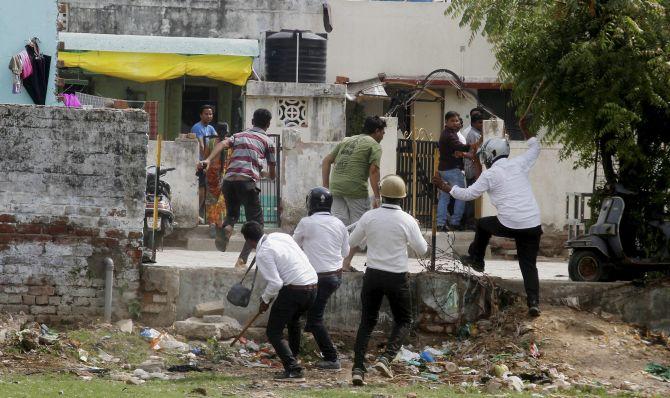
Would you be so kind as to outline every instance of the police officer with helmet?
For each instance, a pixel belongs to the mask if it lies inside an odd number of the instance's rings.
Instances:
[[[510,149],[509,143],[505,138],[494,137],[487,139],[478,151],[479,159],[487,168],[472,186],[465,188],[456,187],[440,179],[437,175],[433,177],[433,183],[441,190],[450,194],[457,199],[467,201],[473,200],[487,192],[492,203],[497,209],[497,216],[483,217],[478,220],[474,240],[469,247],[468,255],[461,256],[462,263],[481,273],[485,268],[484,255],[491,236],[511,238],[515,240],[517,255],[526,293],[529,316],[540,316],[539,299],[539,281],[536,263],[542,232],[539,207],[533,193],[529,178],[529,174],[540,153],[540,144],[536,137],[527,130],[525,118],[521,118],[520,123],[521,130],[527,140],[528,150],[524,153],[509,159]]]
[[[367,240],[367,265],[361,292],[362,312],[354,349],[355,354],[352,375],[352,383],[357,386],[364,386],[365,364],[365,355],[370,337],[376,325],[383,297],[387,296],[393,316],[394,325],[384,353],[375,362],[374,367],[387,377],[392,378],[393,374],[390,365],[409,333],[412,322],[407,244],[419,255],[424,255],[427,251],[427,243],[422,235],[417,221],[409,214],[403,211],[400,205],[402,200],[406,195],[406,184],[398,175],[388,175],[380,182],[381,207],[365,212],[358,222],[349,239],[350,247],[357,247]]]
[[[333,199],[331,192],[327,188],[321,187],[311,189],[305,201],[309,216],[301,219],[294,232],[293,238],[306,254],[318,277],[318,288],[316,300],[308,312],[305,331],[312,333],[324,359],[316,364],[316,368],[336,370],[341,369],[337,351],[324,324],[324,313],[329,297],[340,287],[342,280],[342,267],[343,259],[349,252],[348,232],[343,222],[331,214]]]

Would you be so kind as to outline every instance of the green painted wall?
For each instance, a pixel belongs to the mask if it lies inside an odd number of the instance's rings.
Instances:
[[[92,79],[95,95],[99,95],[105,97],[119,99],[128,99],[126,89],[129,88],[134,91],[147,94],[145,100],[150,101],[158,101],[159,106],[158,111],[158,134],[165,133],[166,123],[165,101],[166,93],[165,87],[166,87],[165,81],[161,81],[145,83],[141,83],[112,77],[106,76],[94,76]]]
[[[181,133],[187,133],[190,131],[181,131],[182,97],[184,84],[217,87],[218,91],[218,105],[217,114],[219,122],[228,122],[233,127],[232,103],[234,97],[239,97],[241,89],[227,83],[203,78],[184,78],[156,82],[142,83],[106,76],[97,75],[92,77],[92,81],[95,95],[119,99],[127,99],[126,89],[129,88],[134,91],[146,94],[146,100],[159,101],[158,132],[164,134],[165,139],[173,140]]]

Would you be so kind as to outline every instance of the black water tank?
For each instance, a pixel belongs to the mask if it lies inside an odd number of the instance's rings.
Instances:
[[[265,46],[266,79],[270,81],[283,82],[296,82],[296,53],[299,44],[299,57],[298,82],[307,83],[325,83],[326,77],[327,39],[310,31],[288,30],[284,30],[271,34],[266,37]]]

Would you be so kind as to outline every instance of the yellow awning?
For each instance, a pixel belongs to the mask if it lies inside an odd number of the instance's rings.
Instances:
[[[244,86],[252,72],[252,64],[253,58],[248,56],[220,55],[189,55],[162,53],[142,53],[97,51],[77,52],[59,51],[57,60],[62,61],[65,67],[78,67],[91,72],[139,82],[147,82],[172,79],[186,75],[204,77],[216,80],[225,81],[238,86]]]

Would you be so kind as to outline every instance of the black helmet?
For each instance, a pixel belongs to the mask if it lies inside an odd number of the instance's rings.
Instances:
[[[316,187],[311,189],[306,198],[306,206],[308,210],[308,214],[311,215],[317,212],[330,212],[333,200],[332,194],[327,188],[321,187]]]

